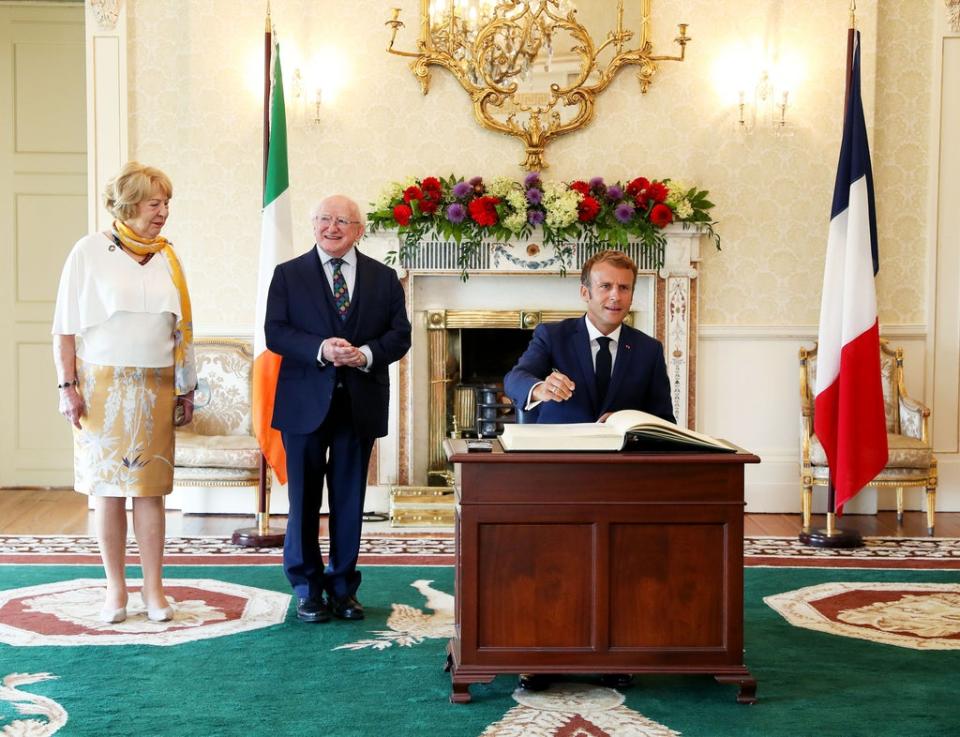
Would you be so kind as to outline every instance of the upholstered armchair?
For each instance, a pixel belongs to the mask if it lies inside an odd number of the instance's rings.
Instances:
[[[252,349],[249,341],[229,338],[198,338],[195,342],[196,360],[199,384],[195,396],[195,410],[192,423],[182,428],[177,428],[174,479],[174,498],[169,506],[181,508],[185,513],[249,513],[255,509],[256,491],[258,487],[260,450],[252,431],[251,397],[252,385]]]
[[[928,432],[929,409],[909,397],[904,386],[902,349],[890,350],[886,340],[881,340],[880,353],[882,383],[886,418],[889,458],[887,465],[870,484],[877,487],[896,487],[897,518],[900,523],[903,518],[903,488],[908,487],[923,487],[926,491],[926,507],[928,534],[932,535],[934,530],[937,477],[937,461],[933,454]],[[829,469],[823,448],[814,432],[814,391],[817,366],[817,346],[810,350],[800,349],[801,425],[801,467],[803,524],[806,529],[810,526],[813,486],[828,486]]]

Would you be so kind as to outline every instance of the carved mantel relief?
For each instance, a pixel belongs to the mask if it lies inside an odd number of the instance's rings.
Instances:
[[[90,5],[99,27],[103,30],[111,30],[115,27],[121,11],[122,0],[90,0]]]

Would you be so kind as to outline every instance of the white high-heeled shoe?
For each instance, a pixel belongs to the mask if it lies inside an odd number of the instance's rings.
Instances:
[[[152,608],[148,607],[147,616],[150,621],[157,622],[164,622],[171,621],[174,617],[174,611],[173,607],[168,605],[167,607],[161,608]]]
[[[127,616],[126,607],[120,607],[115,609],[104,607],[99,614],[99,621],[110,624],[124,622]]]

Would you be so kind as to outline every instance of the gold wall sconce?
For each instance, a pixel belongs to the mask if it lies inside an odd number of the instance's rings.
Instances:
[[[641,91],[646,94],[661,61],[684,61],[688,24],[678,24],[679,56],[654,55],[651,40],[651,0],[638,0],[639,34],[624,26],[624,0],[600,2],[591,0],[578,11],[573,0],[421,0],[417,51],[395,49],[397,33],[405,25],[399,18],[401,10],[393,7],[392,18],[385,23],[392,31],[387,52],[413,59],[410,66],[426,96],[431,82],[430,64],[448,69],[471,97],[476,119],[483,127],[522,139],[527,155],[521,165],[529,170],[545,170],[544,150],[549,140],[587,125],[594,117],[596,96],[609,86],[619,69],[627,65],[640,66],[637,75]]]

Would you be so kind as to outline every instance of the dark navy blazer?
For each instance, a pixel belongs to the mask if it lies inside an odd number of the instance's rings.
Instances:
[[[306,434],[317,429],[326,417],[337,381],[342,381],[349,392],[355,431],[359,437],[375,438],[387,435],[389,392],[388,366],[406,353],[411,345],[411,328],[406,312],[404,291],[393,269],[357,251],[357,273],[347,321],[343,323],[336,312],[332,295],[317,249],[313,247],[306,253],[276,267],[269,289],[264,328],[267,347],[282,357],[272,420],[273,427],[285,433]],[[344,337],[357,347],[368,345],[372,353],[372,369],[368,372],[352,368],[337,369],[331,363],[321,366],[317,359],[321,343],[332,337]]]
[[[640,331],[623,324],[606,399],[602,406],[598,404],[593,361],[584,316],[538,326],[528,347],[515,366],[504,378],[505,392],[519,408],[525,407],[531,389],[536,382],[544,380],[554,368],[572,379],[576,386],[572,398],[562,402],[543,402],[527,414],[526,422],[555,423],[595,422],[605,412],[636,408],[675,423],[662,343]]]

